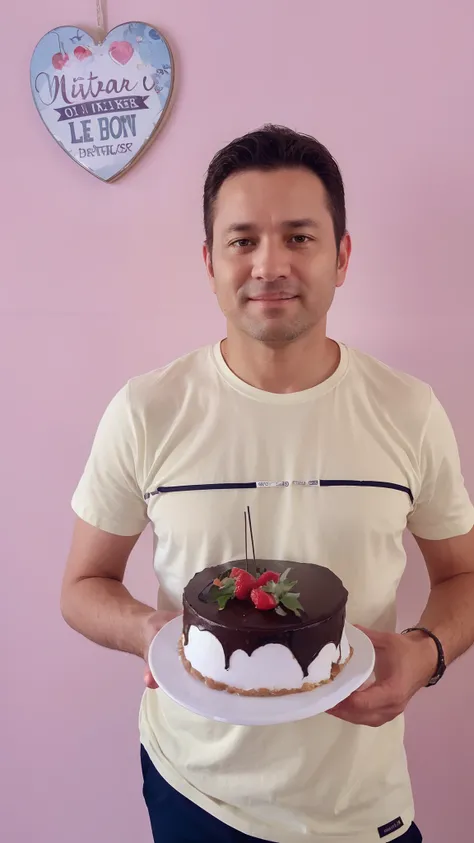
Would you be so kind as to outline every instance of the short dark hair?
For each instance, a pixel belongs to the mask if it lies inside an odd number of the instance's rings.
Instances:
[[[338,164],[325,146],[310,135],[299,133],[287,127],[270,124],[266,124],[261,129],[248,133],[232,142],[217,152],[209,165],[204,185],[203,206],[205,235],[208,247],[212,249],[213,237],[214,208],[218,193],[225,180],[233,174],[250,169],[261,170],[270,170],[293,167],[305,167],[319,177],[324,186],[333,223],[337,249],[346,231],[346,216],[344,184]]]

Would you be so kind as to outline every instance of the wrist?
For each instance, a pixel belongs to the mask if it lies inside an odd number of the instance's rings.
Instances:
[[[157,611],[150,608],[150,611],[144,613],[140,616],[139,623],[139,655],[146,661],[150,645],[153,638],[156,633],[155,628]]]
[[[152,641],[161,628],[180,613],[175,611],[159,610],[153,610],[142,617],[141,634],[142,646],[141,655],[146,662],[148,658],[148,652]]]
[[[404,633],[404,637],[411,641],[415,648],[413,651],[416,655],[417,664],[419,667],[420,681],[423,686],[427,685],[431,678],[435,675],[438,665],[438,652],[436,644],[431,637],[421,630],[415,629]]]

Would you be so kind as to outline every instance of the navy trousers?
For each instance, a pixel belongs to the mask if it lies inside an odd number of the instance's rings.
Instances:
[[[141,761],[143,777],[143,794],[149,814],[154,843],[267,843],[261,839],[249,836],[223,823],[174,790],[160,775],[142,745],[141,750]],[[412,824],[408,830],[396,839],[396,843],[422,843],[422,837],[416,825]]]

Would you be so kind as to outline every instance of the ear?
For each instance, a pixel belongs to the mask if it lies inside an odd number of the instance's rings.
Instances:
[[[203,257],[208,275],[211,284],[211,288],[214,293],[216,292],[214,278],[214,272],[213,268],[211,251],[206,241],[205,241],[203,245]]]
[[[347,274],[352,248],[351,238],[348,232],[346,232],[341,241],[338,258],[337,269],[337,278],[336,287],[341,287],[344,283]]]

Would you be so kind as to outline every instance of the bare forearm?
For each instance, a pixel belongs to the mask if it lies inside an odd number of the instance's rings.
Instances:
[[[426,607],[421,617],[420,624],[433,632],[441,641],[444,649],[447,663],[451,662],[467,650],[474,643],[474,573],[462,573],[432,587]]]
[[[97,577],[88,577],[69,585],[62,597],[61,606],[62,614],[68,625],[92,641],[102,646],[144,657],[150,640],[149,621],[157,613],[152,608],[136,600],[121,582],[112,579]]]

